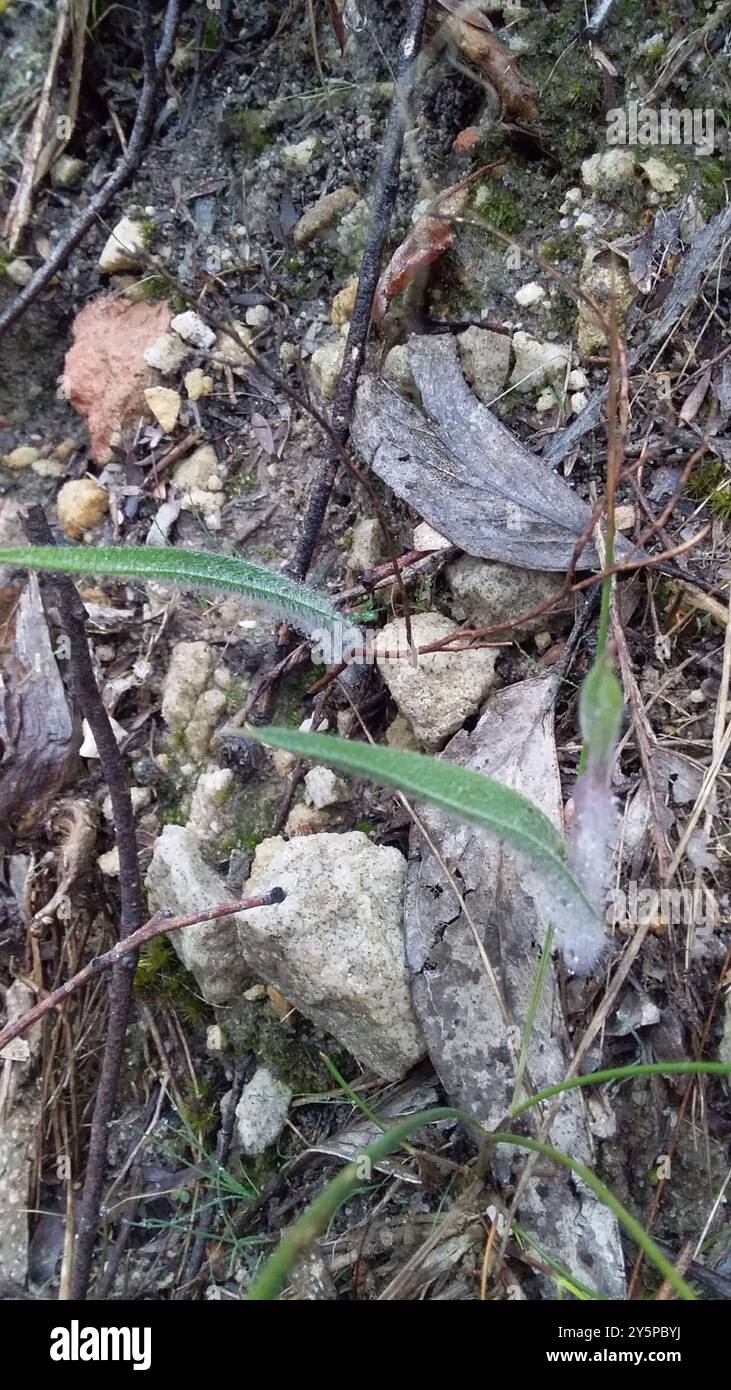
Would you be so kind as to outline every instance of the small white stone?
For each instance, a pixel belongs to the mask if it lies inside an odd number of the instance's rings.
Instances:
[[[174,469],[172,476],[172,482],[177,491],[181,492],[193,489],[201,489],[210,490],[211,479],[217,476],[218,461],[213,445],[199,445],[188,457],[180,462]]]
[[[480,401],[489,406],[500,394],[506,382],[510,364],[510,337],[490,330],[471,326],[456,337],[462,372]]]
[[[282,778],[287,777],[294,767],[297,761],[296,756],[283,749],[269,749],[269,755],[277,775]]]
[[[630,151],[616,148],[594,155],[582,163],[582,179],[590,188],[595,189],[600,185],[618,185],[631,182],[634,177],[634,157]]]
[[[536,403],[536,410],[540,413],[545,413],[556,408],[558,403],[556,394],[553,390],[547,389],[540,394]]]
[[[494,683],[495,649],[486,648],[451,652],[446,649],[420,655],[416,666],[412,665],[407,642],[405,620],[397,619],[388,624],[378,633],[375,649],[379,670],[395,701],[400,713],[404,715],[417,739],[430,751],[436,751],[478,708]],[[456,632],[456,624],[436,611],[411,615],[412,641],[417,649]]]
[[[415,529],[413,535],[413,548],[419,551],[432,552],[451,548],[452,542],[425,522],[421,522]]]
[[[187,349],[178,335],[171,333],[165,333],[156,338],[145,350],[143,354],[144,360],[147,364],[164,375],[173,375],[179,370],[187,354]]]
[[[85,168],[84,160],[63,154],[56,159],[51,170],[51,181],[54,187],[71,188],[77,183]]]
[[[575,223],[575,228],[578,230],[588,229],[594,226],[596,222],[594,215],[588,212],[583,212],[577,216]]]
[[[301,722],[299,727],[301,731],[308,732],[312,732],[313,716],[309,716]],[[317,733],[323,733],[328,731],[329,727],[329,721],[326,719],[319,722],[317,728]]]
[[[224,1051],[226,1044],[224,1031],[219,1024],[208,1025],[206,1033],[206,1048],[208,1052],[215,1053]]]
[[[682,170],[677,167],[673,166],[654,156],[639,165],[645,174],[653,190],[661,194],[670,194],[674,192],[681,180]]]
[[[35,461],[31,464],[31,470],[40,477],[53,478],[59,478],[63,476],[64,472],[64,466],[60,461],[50,458],[42,458]]]
[[[571,405],[573,413],[576,415],[580,414],[585,408],[588,403],[588,396],[583,392],[576,392],[571,397]]]
[[[65,532],[73,539],[80,539],[82,535],[105,515],[108,505],[108,496],[104,488],[91,478],[68,480],[59,491],[56,501],[56,506],[58,519]]]
[[[323,809],[330,806],[339,804],[350,799],[350,787],[331,769],[319,765],[312,768],[305,776],[304,782],[308,799],[316,809]]]
[[[250,327],[256,329],[263,329],[267,324],[270,318],[270,310],[265,304],[259,304],[248,308],[245,313],[245,323]]]
[[[410,363],[408,345],[404,343],[395,345],[389,350],[383,363],[382,376],[385,381],[401,394],[407,396],[416,396],[417,390]]]
[[[193,310],[187,310],[173,318],[170,327],[185,342],[196,348],[203,349],[210,349],[216,340],[216,336],[212,329]]]
[[[192,718],[198,698],[206,687],[213,665],[215,650],[204,641],[178,642],[171,652],[170,661],[163,685],[162,696],[162,718],[173,731],[183,729]]]
[[[202,773],[197,782],[192,797],[188,825],[203,841],[210,840],[223,832],[226,815],[226,805],[230,798],[234,784],[233,773],[230,768],[217,768],[209,772]]]
[[[99,856],[97,860],[98,867],[104,876],[115,878],[120,876],[120,868],[119,851],[117,846]]]
[[[16,285],[23,287],[29,283],[33,276],[33,271],[30,265],[23,259],[16,258],[7,263],[5,270],[6,276]]]
[[[563,377],[571,359],[570,349],[564,345],[552,342],[542,343],[524,331],[518,331],[513,336],[513,348],[515,355],[515,364],[510,380],[511,384],[515,389],[525,392],[541,387],[547,382]]]
[[[134,786],[129,789],[133,813],[137,814],[151,802],[153,795],[151,787]],[[102,813],[105,820],[111,824],[114,820],[111,796],[107,794],[102,803]]]
[[[311,368],[314,381],[317,388],[325,399],[330,400],[335,396],[343,362],[345,344],[341,341],[328,343],[317,349],[313,354],[311,360]]]
[[[95,740],[88,722],[84,720],[82,724],[82,743],[78,753],[81,757],[94,760],[99,759],[99,754]],[[110,716],[110,724],[115,738],[118,744],[126,737],[126,732],[116,720]]]
[[[283,146],[280,152],[281,160],[285,167],[297,171],[305,169],[311,161],[317,148],[317,137],[312,135],[297,143]]]
[[[589,383],[586,374],[580,367],[571,371],[568,378],[568,388],[572,391],[580,391],[586,389]]]
[[[362,518],[353,528],[351,548],[347,560],[347,571],[349,576],[355,576],[375,568],[384,557],[384,539],[379,520],[375,518]]]
[[[213,378],[203,372],[201,368],[194,368],[184,376],[184,383],[189,400],[195,401],[212,393],[214,385]]]
[[[35,463],[39,456],[38,449],[34,446],[18,446],[7,454],[2,456],[0,460],[5,467],[14,470],[21,470]]]
[[[244,1087],[236,1109],[237,1134],[243,1154],[251,1155],[261,1154],[277,1140],[285,1124],[293,1092],[266,1067],[259,1066],[250,1082]]]
[[[99,258],[98,268],[105,273],[114,274],[138,268],[144,255],[146,239],[143,225],[125,216],[117,224],[110,235]]]
[[[636,520],[636,510],[632,504],[621,504],[615,507],[614,518],[615,530],[622,532],[630,531],[634,527]]]
[[[545,298],[546,291],[540,284],[534,281],[525,284],[519,288],[514,297],[516,302],[521,307],[529,307],[539,302]]]
[[[242,322],[233,319],[231,326],[232,332],[218,331],[215,341],[217,355],[234,371],[241,374],[248,372],[252,364],[252,360],[246,349],[252,347],[252,334],[250,329]],[[233,336],[234,331],[237,336]]]

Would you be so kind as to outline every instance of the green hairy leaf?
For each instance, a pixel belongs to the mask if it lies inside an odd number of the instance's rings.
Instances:
[[[342,634],[343,645],[358,644],[359,633],[329,602],[314,590],[283,575],[240,559],[215,553],[173,548],[127,547],[30,546],[0,548],[0,563],[59,573],[109,575],[130,580],[150,580],[173,583],[183,588],[215,590],[242,594],[253,604],[310,636]]]
[[[608,765],[616,744],[622,723],[623,705],[622,691],[609,659],[603,654],[592,666],[581,687],[579,699],[579,722],[586,749],[586,756],[589,764]]]
[[[565,842],[548,818],[524,796],[483,775],[425,755],[281,728],[247,728],[246,736],[266,744],[396,789],[452,813],[459,819],[476,823],[531,859],[567,903],[595,922],[598,918],[567,865]]]

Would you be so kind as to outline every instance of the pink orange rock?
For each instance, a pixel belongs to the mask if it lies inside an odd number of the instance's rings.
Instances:
[[[144,353],[153,341],[168,329],[172,315],[167,303],[133,303],[108,296],[99,296],[87,304],[76,317],[72,328],[73,345],[66,356],[62,388],[71,405],[86,419],[90,437],[92,456],[102,463],[109,457],[111,443],[126,425],[134,424],[141,415],[146,415],[144,389],[152,383],[154,374],[144,361]]]

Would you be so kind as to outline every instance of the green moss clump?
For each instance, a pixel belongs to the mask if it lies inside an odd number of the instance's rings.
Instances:
[[[184,1124],[199,1137],[204,1137],[215,1128],[218,1118],[218,1106],[216,1093],[210,1082],[202,1079],[194,1088],[190,1082],[183,1093],[180,1113]]]
[[[725,520],[731,520],[731,478],[723,463],[717,459],[708,458],[702,460],[695,468],[686,486],[686,492],[692,497],[707,504],[713,514]]]
[[[166,299],[168,289],[167,282],[161,277],[149,276],[140,281],[139,286],[141,297],[146,301],[151,303],[160,301]]]
[[[269,145],[270,138],[266,113],[252,108],[232,108],[222,113],[218,126],[219,141],[225,146],[236,145],[247,156],[251,158],[262,152]]]
[[[491,178],[487,177],[475,181],[474,187],[470,200],[471,206],[486,222],[509,235],[517,233],[522,227],[523,223],[519,209],[512,194]]]
[[[135,973],[134,987],[139,994],[151,1002],[163,1002],[175,1008],[184,1019],[194,1025],[202,1027],[212,1020],[210,1010],[200,997],[193,977],[184,969],[167,937],[161,935],[153,938],[142,947]]]
[[[724,206],[726,201],[726,185],[731,177],[726,161],[720,157],[713,156],[702,161],[700,172],[699,193],[704,213],[708,216],[712,216]]]
[[[201,49],[205,52],[212,52],[217,50],[220,44],[221,36],[221,29],[219,20],[212,16],[205,21],[202,32],[201,39]]]
[[[316,1094],[331,1087],[332,1081],[321,1059],[319,1049],[302,1038],[296,1036],[279,1021],[265,1003],[259,1012],[258,1024],[250,1045],[258,1060],[270,1068],[277,1077],[299,1095]]]
[[[150,217],[139,222],[139,227],[142,243],[145,250],[150,250],[155,243],[159,238],[160,234],[155,222]]]

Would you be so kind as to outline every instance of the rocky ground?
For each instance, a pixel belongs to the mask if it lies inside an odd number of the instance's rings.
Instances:
[[[241,599],[93,578],[95,545],[220,549],[274,569],[290,564],[325,438],[314,414],[329,414],[343,364],[406,7],[400,0],[234,4],[217,11],[185,3],[142,161],[65,265],[0,341],[0,546],[23,544],[25,509],[40,502],[57,537],[89,546],[91,577],[81,582],[95,675],[128,769],[148,909],[187,915],[280,884],[286,902],[157,938],[143,949],[107,1166],[94,1280],[97,1298],[241,1298],[282,1231],[385,1121],[446,1100],[497,1126],[512,1097],[510,1024],[523,1036],[540,943],[520,875],[467,830],[427,819],[428,842],[403,797],[246,741],[241,722],[307,727],[324,670],[305,649],[274,684],[266,680],[298,640]],[[628,549],[659,518],[647,549],[675,552],[676,575],[645,571],[620,586],[618,657],[628,711],[613,781],[619,813],[616,883],[694,891],[712,906],[692,925],[658,911],[580,1067],[731,1055],[727,1013],[729,891],[729,485],[728,230],[715,237],[728,203],[729,6],[616,2],[598,37],[583,34],[584,6],[572,3],[482,6],[509,58],[507,77],[480,49],[481,30],[432,5],[407,111],[398,193],[383,262],[405,244],[407,273],[382,285],[382,319],[370,335],[364,375],[425,409],[423,340],[448,333],[473,396],[584,504],[605,490],[608,430],[593,405],[610,380],[610,343],[586,296],[612,315],[628,351],[626,472],[617,489],[617,528]],[[393,484],[354,423],[358,467],[372,466],[370,493],[341,468],[307,580],[375,634],[378,657],[356,711],[336,685],[317,706],[318,728],[438,754],[524,787],[559,825],[570,802],[580,750],[576,693],[596,651],[595,623],[585,629],[568,675],[563,664],[577,596],[529,614],[561,590],[568,561],[546,549],[542,569],[472,545],[454,530],[453,487],[422,494]],[[592,1196],[549,1174],[527,1182],[511,1239],[501,1240],[518,1170],[506,1159],[478,1178],[469,1131],[445,1120],[376,1166],[291,1278],[289,1298],[552,1298],[559,1287],[622,1298],[636,1253]],[[120,860],[96,743],[73,701],[59,615],[47,590],[8,567],[0,588],[0,837],[0,980],[11,1019],[117,939]],[[42,141],[29,148],[57,18],[34,0],[1,8],[0,315],[24,287],[125,153],[141,85],[141,50],[128,12],[84,7],[83,35],[67,35],[50,84]],[[68,1283],[67,1215],[81,1184],[107,1012],[102,977],[5,1053],[0,1098],[0,1285],[54,1298]],[[731,1261],[722,1189],[731,1121],[725,1081],[645,1077],[566,1109],[564,1136],[675,1259],[682,1253],[703,1297],[729,1297]],[[561,1079],[639,925],[617,919],[601,970],[579,982],[557,960],[528,1050],[535,1084]],[[607,144],[608,112],[634,104],[714,111],[714,145]],[[387,658],[408,630],[422,648],[471,620],[491,641],[406,661]],[[388,569],[389,547],[373,503],[384,513],[395,553],[409,557],[408,615]],[[495,1011],[482,956],[506,987],[513,1020]],[[432,200],[454,186],[446,241]],[[530,488],[518,462],[512,472],[519,504]],[[482,1285],[483,1256],[498,1227],[495,1258]]]

